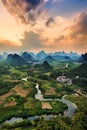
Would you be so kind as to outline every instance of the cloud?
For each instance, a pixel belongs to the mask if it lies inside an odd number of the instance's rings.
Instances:
[[[21,46],[21,45],[14,42],[7,40],[2,40],[4,39],[1,40],[0,38],[0,52],[3,52],[3,50],[8,52],[17,51],[18,51]]]
[[[87,49],[87,14],[86,12],[81,12],[83,13],[78,14],[74,20],[72,25],[69,29],[69,36],[68,37],[76,43],[78,43],[74,45],[79,48],[84,47],[86,46]]]
[[[35,25],[37,20],[40,15],[41,17],[45,9],[44,3],[45,5],[48,1],[49,2],[53,3],[58,2],[63,0],[1,0],[4,6],[10,14],[11,14],[17,18],[21,20],[22,23],[28,24]],[[51,16],[48,20],[50,20],[51,24],[53,20]],[[49,24],[49,22],[46,23]]]
[[[75,37],[81,35],[87,35],[87,14],[84,12],[83,12],[77,16],[74,21],[73,24],[70,29],[70,35],[71,37]]]
[[[58,46],[62,46],[60,47],[67,49],[65,50],[70,50],[70,49],[80,52],[86,52],[87,50],[87,13],[85,12],[81,12],[83,13],[78,14],[73,21],[73,23],[63,31],[67,30],[66,31],[66,32],[65,34],[60,36],[60,38],[58,35],[58,38],[55,38],[55,44],[58,44]]]
[[[58,42],[64,39],[64,35],[62,35],[54,40],[56,41],[54,42]]]
[[[23,24],[20,22],[18,22],[15,20],[16,22],[11,25],[12,20],[7,17],[1,12],[0,27],[0,37],[4,39],[5,38],[12,40],[10,41],[0,41],[0,48],[4,50],[8,49],[8,50],[12,49],[13,50],[19,49],[19,51],[22,50],[38,50],[43,49],[53,51],[51,50],[56,50],[56,51],[60,50],[64,50],[68,51],[71,50],[82,51],[82,49],[87,51],[87,13],[85,12],[83,12],[76,16],[74,20],[72,19],[74,18],[65,18],[62,16],[58,16],[52,17],[50,12],[47,13],[47,10],[44,9],[48,4],[46,5],[47,2],[51,3],[52,7],[55,7],[53,3],[54,2],[60,2],[63,0],[1,0],[6,8],[12,15],[20,19],[21,19],[21,21],[25,23],[30,23],[27,25],[28,24]],[[18,42],[22,44],[21,46],[14,46],[15,43],[17,45]],[[15,18],[10,15],[13,19],[13,22]],[[7,18],[3,19],[4,15]],[[6,19],[8,19],[7,22],[6,21],[5,23]],[[35,25],[33,26],[31,28],[31,25]],[[45,2],[45,6],[43,3]],[[7,11],[5,11],[5,15],[6,13]],[[19,28],[19,24],[21,24],[20,26]],[[24,34],[24,35],[21,34],[25,33]],[[10,42],[13,41],[15,42]]]
[[[36,49],[36,50],[40,49],[44,47],[44,45],[43,45],[39,35],[31,31],[29,32],[25,32],[23,38],[21,39],[22,47],[21,45],[21,50],[32,50]]]
[[[43,20],[39,20],[38,24],[34,27],[34,31],[39,34],[41,38],[44,42],[45,45],[48,46],[56,44],[55,43],[55,39],[59,38],[61,35],[65,35],[66,33],[67,32],[63,29],[66,28],[71,24],[71,21],[70,21],[65,18],[58,16],[54,17],[56,18],[49,17],[51,18],[48,18],[48,20],[44,20],[43,18]],[[43,24],[44,23],[46,24]],[[48,40],[45,40],[46,39]]]
[[[40,16],[40,5],[45,1],[43,0],[1,0],[8,11],[13,15],[20,19],[21,19],[22,22],[27,23],[32,22],[33,20],[33,23],[36,19],[39,14]]]
[[[52,25],[53,25],[54,21],[55,21],[53,17],[52,17],[48,18],[48,20],[46,22],[46,26],[48,27]]]

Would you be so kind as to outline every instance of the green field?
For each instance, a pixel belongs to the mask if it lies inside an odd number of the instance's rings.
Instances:
[[[82,78],[80,79],[81,84],[80,86],[76,80],[71,86],[70,84],[70,86],[65,83],[60,82],[56,81],[57,77],[63,75],[61,74],[66,74],[70,71],[78,67],[79,66],[72,63],[69,63],[69,67],[67,69],[66,66],[67,63],[63,62],[54,62],[49,64],[53,65],[53,69],[44,71],[40,68],[33,65],[28,65],[19,67],[15,67],[6,65],[0,65],[1,70],[0,73],[0,123],[4,122],[5,120],[10,119],[13,117],[21,117],[25,119],[25,118],[36,115],[53,114],[53,115],[57,114],[58,118],[56,118],[56,120],[61,128],[60,130],[75,130],[79,129],[80,130],[84,130],[87,128],[86,123],[86,116],[87,112],[86,108],[87,104],[87,98],[81,95],[76,93],[75,90],[78,90],[86,96],[87,92],[87,86],[82,82],[84,79]],[[42,101],[36,100],[35,97],[36,92],[35,85],[37,83],[39,83],[40,87],[40,89],[42,92],[44,98],[50,98],[54,99],[56,98],[60,98],[64,95],[69,95],[65,98],[71,101],[77,105],[77,109],[74,116],[72,118],[66,117],[63,114],[64,110],[68,108],[67,107],[64,103],[56,101],[46,101],[51,105],[52,109],[42,109]],[[34,123],[28,121],[27,124],[25,120],[21,120],[20,122],[15,125],[9,126],[3,126],[2,130],[10,129],[19,130],[24,129],[25,123],[26,125],[26,130],[51,130],[50,126],[49,124],[53,122],[54,124],[55,120],[54,118],[48,121],[44,121],[43,119],[39,119],[32,122]],[[42,121],[47,125],[48,129],[43,128],[43,124],[42,122],[42,127],[38,125]],[[58,126],[56,125],[51,124],[51,126],[55,127],[54,130],[59,130]],[[27,81],[24,81],[21,79],[26,77],[27,75],[28,77]],[[70,74],[70,78],[71,76],[73,81],[75,76],[71,75]],[[75,123],[75,122],[77,122],[77,127]],[[64,125],[62,127],[61,123],[62,124]],[[85,80],[87,81],[86,77]],[[27,127],[30,126],[30,128]]]

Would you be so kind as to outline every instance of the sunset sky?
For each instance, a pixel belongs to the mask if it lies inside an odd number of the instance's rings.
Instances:
[[[0,53],[5,52],[11,52],[30,51],[37,52],[41,50],[44,50],[48,52],[61,51],[69,52],[72,51],[80,53],[83,53],[87,52],[87,0],[0,0]]]

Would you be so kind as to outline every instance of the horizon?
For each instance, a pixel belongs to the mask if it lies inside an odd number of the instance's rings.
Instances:
[[[13,53],[16,52],[16,53],[25,51],[34,52],[36,53],[42,50],[46,51],[47,52],[55,52],[64,51],[68,53],[72,51],[72,52],[76,52],[80,54],[83,54],[87,52],[87,0],[72,0],[74,1],[66,0],[38,0],[40,1],[32,0],[22,0],[17,0],[19,1],[13,0],[0,0],[0,53],[7,52]]]
[[[3,55],[5,53],[9,54],[13,54],[14,55],[15,54],[26,53],[24,52],[28,53],[32,53],[37,54],[41,52],[45,52],[47,54],[53,53],[51,54],[58,53],[65,53],[66,54],[75,53],[79,55],[85,54],[87,53],[80,53],[72,51],[68,52],[64,51],[60,51],[48,52],[44,50],[40,50],[36,52],[32,51],[26,51],[14,52],[5,52],[5,51],[1,53],[0,54],[1,55]]]

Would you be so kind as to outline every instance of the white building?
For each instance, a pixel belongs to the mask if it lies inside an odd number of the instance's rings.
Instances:
[[[65,76],[59,76],[57,79],[57,81],[64,83],[65,83],[66,81],[67,85],[72,85],[72,79],[68,78]]]

